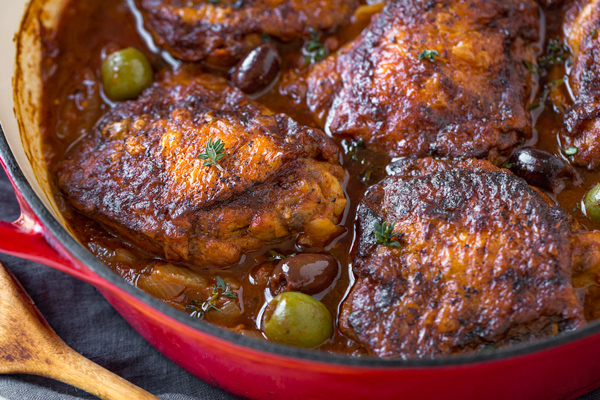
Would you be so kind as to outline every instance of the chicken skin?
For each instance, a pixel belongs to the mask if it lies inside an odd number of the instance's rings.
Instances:
[[[204,0],[140,0],[146,24],[157,42],[176,57],[186,61],[198,61],[205,60],[218,65],[231,65],[247,52],[261,43],[263,33],[276,37],[285,41],[308,37],[312,29],[317,30],[328,30],[337,26],[347,23],[359,4],[358,0],[222,0],[217,2]]]
[[[195,76],[178,72],[156,83],[137,100],[119,104],[101,119],[94,130],[77,145],[57,167],[58,185],[76,209],[102,223],[115,233],[170,261],[188,262],[195,265],[223,267],[237,262],[245,252],[257,249],[297,234],[297,240],[308,245],[321,245],[339,230],[337,226],[347,202],[342,187],[347,175],[339,164],[337,147],[323,132],[299,125],[285,115],[275,115],[265,108],[249,100],[239,91],[231,87],[222,79],[206,75]],[[220,140],[224,147],[215,163],[199,157]]]
[[[573,52],[573,63],[569,78],[569,82],[575,101],[567,110],[564,120],[564,130],[561,135],[564,148],[573,147],[577,148],[577,153],[571,158],[574,164],[594,169],[600,166],[600,42],[598,32],[600,25],[600,0],[592,0],[581,6],[579,1],[566,15],[565,33],[568,43]]]
[[[499,153],[505,153],[522,140],[530,137],[532,128],[529,114],[526,109],[532,86],[522,60],[534,60],[533,42],[537,41],[539,33],[538,7],[534,0],[459,0],[427,1],[392,0],[361,34],[335,54],[311,66],[307,72],[286,74],[280,92],[306,108],[319,124],[335,135],[349,135],[361,139],[370,147],[393,157],[406,156],[494,157]]]
[[[395,168],[394,174],[369,190],[358,209],[359,242],[354,258],[355,285],[342,305],[341,328],[343,332],[363,344],[371,354],[386,358],[433,357],[474,351],[526,341],[578,328],[584,324],[583,311],[571,282],[572,256],[582,254],[572,249],[571,239],[579,236],[569,216],[541,193],[508,171],[499,169],[486,161],[472,160],[447,162],[426,158],[400,162]],[[395,224],[383,242],[376,237],[377,224]]]

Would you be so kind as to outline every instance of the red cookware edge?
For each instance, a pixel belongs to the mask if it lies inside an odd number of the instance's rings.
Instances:
[[[6,165],[8,146],[2,134],[0,138],[0,151],[3,157],[2,166],[7,171],[22,209],[22,216],[14,223],[0,222],[0,251],[51,266],[96,286],[121,315],[151,344],[176,363],[207,382],[241,396],[259,399],[329,399],[334,396],[346,399],[377,398],[484,398],[492,399],[515,398],[534,399],[573,398],[600,385],[600,340],[598,324],[561,337],[482,355],[434,360],[389,361],[372,359],[352,359],[315,352],[311,353],[269,343],[263,343],[245,338],[233,339],[230,332],[193,320],[184,320],[185,315],[155,300],[133,287],[126,289],[115,281],[93,271],[54,237],[32,210],[27,200],[41,203],[23,178],[13,158],[9,160],[12,168]],[[27,197],[18,188],[27,185]]]

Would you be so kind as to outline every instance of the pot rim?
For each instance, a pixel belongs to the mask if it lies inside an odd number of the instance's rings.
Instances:
[[[504,348],[471,354],[425,359],[384,359],[371,356],[361,357],[354,357],[323,352],[316,350],[308,350],[250,338],[202,320],[191,318],[183,312],[163,303],[129,283],[85,249],[54,217],[47,209],[25,177],[14,156],[6,138],[3,128],[0,123],[0,157],[3,161],[16,189],[25,200],[46,231],[52,235],[61,244],[71,257],[82,263],[90,272],[110,284],[112,290],[117,289],[134,297],[150,307],[196,330],[239,346],[281,357],[287,357],[309,362],[316,362],[343,367],[358,367],[391,369],[435,367],[448,367],[503,360],[530,355],[581,340],[600,333],[600,320],[589,323],[585,326],[576,330],[537,340],[531,343],[523,343]]]

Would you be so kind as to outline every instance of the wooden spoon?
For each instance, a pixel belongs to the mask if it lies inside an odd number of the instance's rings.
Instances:
[[[106,400],[141,399],[158,399],[158,398],[80,355],[64,343],[50,327],[16,278],[0,262],[0,374],[15,374],[20,373],[38,375],[54,379],[79,388]]]

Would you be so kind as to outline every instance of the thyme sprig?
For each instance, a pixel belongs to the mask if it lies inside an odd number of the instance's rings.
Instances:
[[[439,53],[435,50],[423,50],[419,55],[418,59],[421,61],[427,59],[431,62],[435,62],[437,57],[438,59],[439,57]]]
[[[328,48],[320,40],[320,35],[315,29],[311,28],[309,29],[310,35],[310,40],[304,43],[302,50],[305,57],[305,65],[311,64],[321,60],[326,57],[329,53]]]
[[[538,58],[537,63],[539,67],[544,68],[550,68],[554,66],[559,65],[565,62],[571,55],[569,47],[561,43],[558,37],[555,39],[550,39],[546,49],[546,53]]]
[[[213,286],[213,295],[215,295],[220,289],[221,293],[221,296],[224,296],[230,299],[237,299],[238,297],[236,293],[232,291],[230,285],[225,283],[225,282],[221,277],[217,277],[216,280],[216,286],[217,287]]]
[[[215,165],[219,170],[224,171],[219,162],[224,156],[225,143],[218,139],[214,141],[210,138],[207,143],[205,148],[205,152],[198,155],[197,158],[203,160],[207,160],[202,164],[205,166]]]
[[[524,65],[529,72],[532,73],[532,74],[537,72],[537,65],[533,64],[533,63],[527,60],[522,60]]]
[[[185,306],[186,310],[190,311],[190,316],[194,318],[203,318],[209,311],[214,310],[222,312],[219,308],[214,305],[216,301],[220,299],[223,296],[229,299],[238,299],[237,293],[233,292],[230,285],[225,283],[225,281],[220,277],[216,277],[216,285],[213,285],[212,292],[208,300],[202,301],[195,300]]]
[[[545,107],[546,102],[548,99],[551,89],[562,85],[566,82],[564,78],[560,78],[552,81],[546,84],[539,98],[539,102],[529,105],[527,108],[528,111],[532,111],[537,109],[541,107]]]
[[[390,223],[385,221],[382,224],[377,221],[374,224],[374,231],[376,238],[376,243],[392,247],[401,247],[401,243],[397,240],[392,239],[398,239],[404,235],[395,231],[394,233],[395,222]]]
[[[193,300],[192,303],[185,306],[186,310],[190,311],[190,317],[200,319],[204,317],[206,313],[213,309],[220,312],[222,311],[211,303],[217,299],[211,299],[204,301]]]

